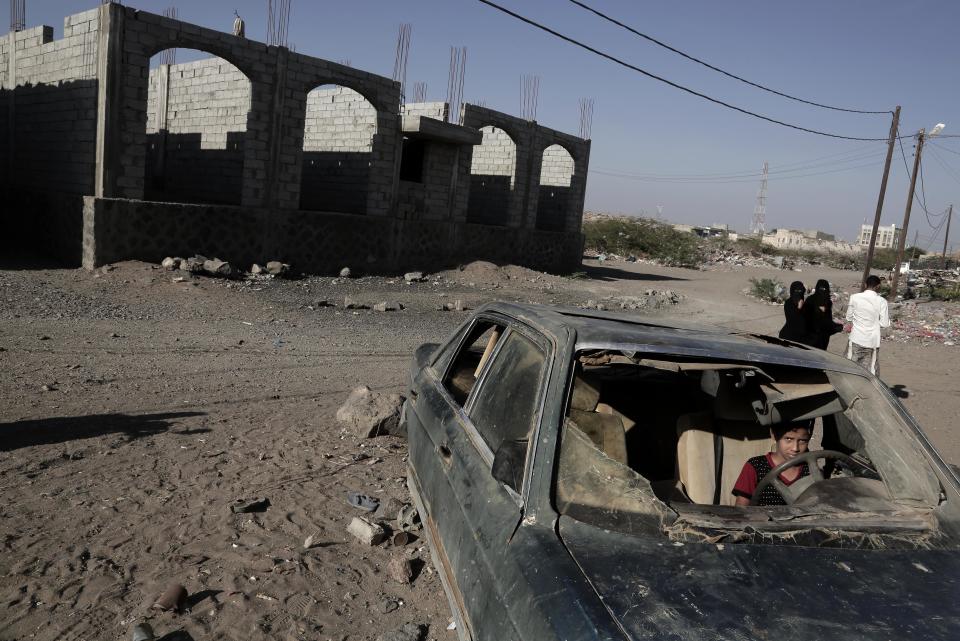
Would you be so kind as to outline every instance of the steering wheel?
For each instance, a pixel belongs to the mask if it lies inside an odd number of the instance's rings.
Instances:
[[[788,505],[792,505],[799,497],[805,491],[816,482],[827,479],[824,471],[815,462],[820,459],[831,459],[838,460],[850,466],[854,466],[855,462],[846,454],[832,450],[818,450],[805,452],[776,466],[762,478],[756,487],[750,502],[750,506],[757,506],[762,490],[771,484],[779,492]],[[811,474],[806,477],[799,477],[790,485],[785,484],[779,477],[782,472],[807,462]],[[814,472],[820,475],[819,480],[814,477]]]

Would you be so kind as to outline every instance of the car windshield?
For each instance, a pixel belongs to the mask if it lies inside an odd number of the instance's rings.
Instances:
[[[873,379],[855,374],[782,365],[681,358],[592,349],[578,354],[571,377],[556,474],[555,501],[559,512],[585,522],[629,532],[657,532],[676,538],[736,541],[787,540],[830,545],[830,537],[843,544],[897,537],[926,545],[941,535],[937,525],[944,499],[940,483],[912,428]],[[779,461],[773,435],[798,424],[810,428],[809,456],[768,479],[781,505],[738,507],[734,487],[750,460],[767,472]],[[793,489],[772,483],[792,474],[802,478]]]

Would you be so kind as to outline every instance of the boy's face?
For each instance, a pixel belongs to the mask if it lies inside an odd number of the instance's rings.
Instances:
[[[798,427],[784,433],[782,437],[776,441],[776,451],[783,459],[788,460],[792,459],[798,455],[807,452],[811,434],[808,428]]]

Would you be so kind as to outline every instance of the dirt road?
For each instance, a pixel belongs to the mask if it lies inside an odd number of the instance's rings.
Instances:
[[[781,308],[755,302],[740,293],[751,276],[801,277],[808,285],[825,276],[838,286],[853,286],[857,274],[827,270],[788,274],[758,268],[704,272],[626,263],[586,264],[590,279],[567,279],[519,269],[478,265],[417,284],[386,278],[275,280],[240,283],[193,277],[173,283],[178,274],[137,262],[95,272],[37,267],[0,269],[0,391],[4,400],[0,415],[0,537],[0,639],[120,639],[147,616],[159,635],[180,631],[180,638],[372,639],[410,622],[429,627],[428,639],[455,639],[446,604],[422,539],[402,547],[363,547],[345,532],[348,521],[359,513],[344,500],[351,489],[387,500],[405,501],[405,442],[390,436],[361,441],[343,431],[334,419],[335,410],[355,385],[400,392],[414,347],[444,337],[468,315],[436,308],[458,299],[471,308],[491,299],[573,304],[670,288],[687,296],[671,313],[726,326],[774,333],[780,326]],[[960,404],[955,388],[956,348],[893,343],[883,347],[884,379],[905,387],[905,402],[949,460],[960,460],[960,447],[951,426]],[[183,583],[191,594],[188,614],[151,612],[152,602],[168,583]],[[386,576],[386,563],[398,556],[413,559],[418,573],[410,586]],[[406,306],[399,313],[341,309],[346,296],[368,303],[393,300]],[[272,505],[262,514],[232,514],[233,499],[267,497]],[[841,351],[843,340],[837,336],[831,350]]]

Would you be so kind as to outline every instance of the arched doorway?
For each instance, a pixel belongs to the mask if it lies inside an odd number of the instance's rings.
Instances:
[[[145,167],[144,199],[158,201],[240,205],[243,185],[245,142],[251,102],[251,84],[249,78],[230,62],[218,57],[208,57],[178,64],[160,64],[162,51],[152,58],[149,70],[146,128],[147,144]]]
[[[551,231],[565,231],[567,227],[567,220],[570,207],[570,194],[575,165],[574,159],[567,149],[558,144],[552,144],[544,150],[542,158],[537,206],[536,229]]]
[[[300,209],[366,214],[374,139],[377,132],[377,110],[361,93],[340,85],[324,85],[311,90],[307,95],[303,144],[303,160],[301,176]]]
[[[503,129],[492,126],[480,127],[483,136],[481,144],[473,149],[467,221],[473,223],[506,226],[509,220],[511,197],[515,186],[517,149],[514,139]]]

